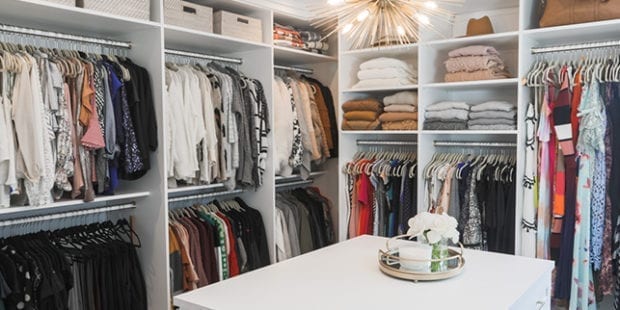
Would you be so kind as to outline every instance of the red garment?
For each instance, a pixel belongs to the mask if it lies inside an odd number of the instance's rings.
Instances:
[[[373,188],[371,184],[369,176],[363,173],[359,177],[360,181],[358,191],[358,197],[360,217],[358,229],[358,235],[372,234],[372,230],[369,231],[370,223],[372,220],[372,206],[374,199],[374,193]]]
[[[579,133],[579,119],[577,115],[578,113],[578,108],[580,104],[582,93],[582,86],[581,73],[582,72],[578,71],[574,78],[575,85],[573,88],[573,95],[571,105],[571,124],[573,132],[572,137],[574,145],[578,145],[577,144]]]

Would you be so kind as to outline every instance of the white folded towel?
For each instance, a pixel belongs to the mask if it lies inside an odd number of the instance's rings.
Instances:
[[[372,59],[362,63],[360,66],[360,70],[382,69],[387,68],[400,68],[407,71],[409,73],[414,74],[416,70],[415,70],[413,65],[411,65],[404,61],[399,59],[394,58],[382,57]]]

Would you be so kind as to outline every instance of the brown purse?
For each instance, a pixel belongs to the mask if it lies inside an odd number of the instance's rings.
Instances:
[[[620,0],[546,0],[546,5],[542,16],[539,22],[539,27],[546,27],[582,23],[620,18]]]

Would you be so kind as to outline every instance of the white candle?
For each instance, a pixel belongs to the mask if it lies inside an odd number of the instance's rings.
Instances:
[[[405,259],[430,260],[432,255],[432,248],[430,245],[417,243],[411,243],[407,245],[399,247],[399,257]],[[412,271],[419,271],[426,272],[429,270],[430,262],[426,262],[420,261],[421,262],[402,260],[401,259],[400,264],[402,268]]]

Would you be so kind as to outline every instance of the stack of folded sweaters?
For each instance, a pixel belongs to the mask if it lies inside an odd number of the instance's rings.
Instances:
[[[315,53],[322,54],[326,53],[329,48],[328,44],[321,39],[323,39],[320,33],[313,31],[301,31],[299,32],[304,43],[304,49],[311,52]]]
[[[470,106],[464,102],[444,101],[435,103],[427,107],[425,113],[424,130],[463,130],[467,129]]]
[[[506,69],[503,61],[500,57],[499,53],[494,47],[475,45],[457,49],[449,52],[449,58],[445,63],[446,71],[445,82],[454,82],[499,79],[508,78],[510,75]]]
[[[481,104],[475,105],[471,107],[469,117],[470,119],[467,124],[470,130],[516,130],[516,107],[511,103],[503,101],[490,101]]]
[[[384,98],[383,102],[385,106],[384,109],[384,113],[380,115],[379,119],[383,130],[417,130],[418,126],[417,99],[417,92],[404,91]]]
[[[403,60],[392,58],[381,57],[376,59],[368,60],[360,65],[360,69],[357,75],[359,82],[353,86],[354,89],[367,88],[393,87],[398,86],[413,85],[417,83],[417,76],[416,71],[413,66],[408,64]]]
[[[344,114],[342,124],[342,130],[375,130],[380,128],[379,116],[383,111],[383,106],[377,99],[364,99],[360,100],[352,100],[344,103],[342,107]]]
[[[297,31],[294,27],[277,24],[274,24],[273,33],[274,45],[292,48],[301,49],[316,53],[323,54],[328,50],[329,46],[328,44],[322,41],[322,36],[318,32],[312,31]]]

